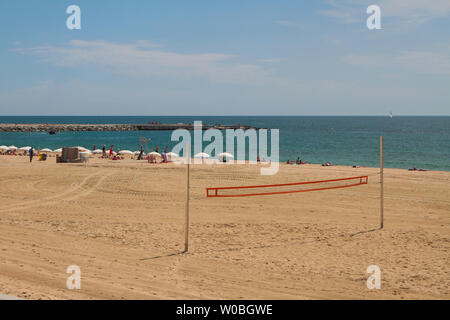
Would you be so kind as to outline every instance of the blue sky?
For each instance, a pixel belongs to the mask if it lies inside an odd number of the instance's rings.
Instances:
[[[140,0],[118,1],[27,1],[18,0],[0,2],[0,70],[0,114],[6,115],[384,115],[390,111],[398,115],[450,115],[450,0],[386,0],[222,1],[205,0],[189,1],[156,1]],[[371,3],[381,6],[382,30],[368,30],[366,26],[366,9]],[[66,25],[66,8],[73,3],[81,7],[81,30],[67,30]]]

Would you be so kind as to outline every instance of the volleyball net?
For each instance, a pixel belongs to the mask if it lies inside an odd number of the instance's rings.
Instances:
[[[239,197],[258,196],[297,193],[304,192],[328,190],[352,187],[363,185],[368,183],[368,175],[364,176],[361,176],[326,180],[279,184],[264,185],[246,186],[220,187],[211,187],[206,189],[206,193],[207,197]]]

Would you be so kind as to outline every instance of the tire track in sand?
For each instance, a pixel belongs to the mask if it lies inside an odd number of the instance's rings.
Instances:
[[[59,200],[70,201],[89,194],[97,187],[107,178],[111,175],[111,173],[103,174],[104,171],[98,171],[94,173],[87,176],[79,183],[72,183],[70,188],[60,193],[47,197],[35,200],[30,201],[26,203],[14,205],[8,207],[0,210],[0,212],[4,212],[27,209],[45,204]],[[84,185],[88,184],[90,179],[98,176],[102,173],[102,177],[91,187],[85,189]],[[80,190],[82,191],[74,195],[73,193]]]

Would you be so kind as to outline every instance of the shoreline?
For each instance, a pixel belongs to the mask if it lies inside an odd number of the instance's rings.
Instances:
[[[330,166],[324,166],[319,163],[310,163],[298,165],[299,164],[288,164],[285,162],[278,162],[278,166],[297,167],[305,167],[332,168],[339,168],[362,169],[372,169],[370,170],[380,169],[380,167],[360,166],[355,167],[355,168],[351,165],[343,165],[337,164]],[[92,162],[99,163],[103,162],[108,163],[146,164],[147,160],[145,159],[139,160],[128,158],[120,160],[114,160],[102,158],[100,157],[90,156],[88,161],[95,160]],[[270,164],[260,163],[251,163],[246,159],[244,164],[232,163],[224,163],[220,162],[211,164],[203,163],[198,163],[201,165],[212,166],[216,165],[220,166],[233,165],[251,165],[264,167],[268,167]],[[450,173],[450,171],[429,169],[419,170],[419,168],[416,170],[411,170],[408,168],[402,168],[388,167],[384,166],[384,170],[393,170],[417,172]],[[28,156],[17,155],[13,156],[9,155],[0,155],[0,159],[4,158],[13,157],[26,157],[28,160]],[[53,157],[48,157],[46,161],[42,162],[47,162],[52,161]],[[33,162],[39,162],[36,155],[34,160],[33,158]],[[155,164],[148,164],[151,165],[164,165],[164,163],[157,163]],[[175,161],[170,161],[169,164],[176,164]],[[191,165],[197,165],[192,160]],[[57,153],[50,153],[54,155]],[[48,152],[43,152],[48,154]],[[193,160],[193,156],[191,159]]]

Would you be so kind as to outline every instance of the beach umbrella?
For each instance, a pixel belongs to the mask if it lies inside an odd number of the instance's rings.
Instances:
[[[129,150],[122,150],[118,153],[121,154],[128,154],[129,155],[133,154],[133,152]]]
[[[89,151],[89,150],[81,146],[76,146],[73,148],[78,148],[79,151],[84,152],[85,151]]]
[[[233,158],[234,156],[232,154],[224,152],[225,153],[221,153],[217,156],[220,158]]]
[[[207,154],[203,152],[199,153],[198,153],[194,155],[194,158],[210,158],[210,155]]]
[[[179,155],[173,152],[169,152],[165,154],[168,156],[171,157],[179,157]]]
[[[2,145],[1,147],[0,145],[0,150],[8,150],[8,147],[4,145]]]
[[[152,155],[162,157],[160,153],[156,152],[151,152],[149,153],[148,154],[148,155]]]
[[[54,152],[52,150],[48,148],[45,148],[39,151],[43,152]]]
[[[7,148],[10,150],[17,150],[18,148],[16,146],[12,145]]]
[[[92,151],[92,153],[97,154],[101,154],[104,152],[100,149],[95,149],[97,150]]]
[[[81,157],[84,156],[88,156],[92,154],[90,151],[84,151],[79,153]]]
[[[170,153],[166,153],[166,156],[169,158],[167,159],[173,160],[179,158],[179,155],[173,152],[168,152]]]
[[[56,153],[61,153],[62,152],[62,148],[60,148],[53,151]]]
[[[27,151],[32,147],[28,146],[25,146],[20,148],[17,150],[23,151]],[[1,146],[0,148],[1,150]]]

